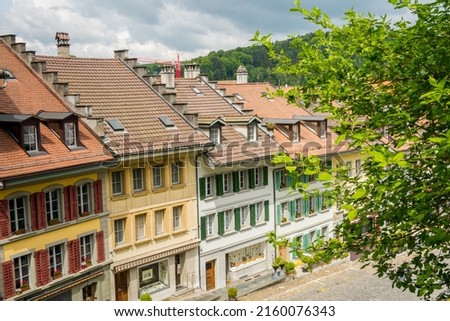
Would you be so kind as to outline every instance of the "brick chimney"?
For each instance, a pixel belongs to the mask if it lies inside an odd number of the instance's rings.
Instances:
[[[194,79],[200,76],[200,68],[198,64],[192,63],[194,64],[189,64],[185,65],[184,74],[184,78],[189,79]]]
[[[57,32],[55,38],[57,42],[57,52],[58,56],[63,57],[70,57],[70,46],[69,42],[70,38],[68,33],[62,32]]]
[[[248,83],[248,73],[247,69],[243,66],[241,64],[237,70],[236,74],[237,78],[236,80],[237,84],[243,84]]]

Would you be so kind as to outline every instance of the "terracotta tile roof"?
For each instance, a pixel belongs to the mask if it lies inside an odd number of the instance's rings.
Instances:
[[[337,137],[335,133],[329,130],[327,132],[326,138],[320,138],[306,122],[301,120],[315,119],[318,115],[296,106],[288,103],[283,97],[276,97],[266,94],[277,90],[270,83],[249,83],[237,84],[236,81],[219,81],[216,88],[224,90],[226,95],[239,95],[244,101],[244,109],[251,109],[255,115],[262,118],[264,122],[279,119],[279,123],[293,123],[300,119],[300,142],[292,142],[286,134],[278,126],[273,132],[273,137],[289,154],[293,155],[301,153],[305,155],[320,155],[333,154],[347,151],[349,147],[344,142],[337,146],[332,146]]]
[[[4,179],[19,176],[33,174],[76,166],[86,165],[111,159],[111,155],[104,151],[102,144],[96,136],[80,121],[79,126],[80,139],[85,148],[72,151],[43,123],[39,124],[42,146],[46,152],[36,156],[29,156],[7,131],[5,127],[0,124],[0,179]],[[20,58],[3,39],[0,39],[0,68],[6,68],[14,75],[15,79],[8,82],[7,87],[0,90],[0,113],[9,114],[22,114],[35,115],[40,111],[69,113],[69,108],[61,98]]]
[[[59,81],[68,82],[69,94],[80,95],[79,105],[92,105],[92,118],[114,119],[119,120],[123,125],[125,130],[121,132],[114,132],[105,121],[104,125],[107,145],[116,153],[123,154],[131,154],[183,147],[199,146],[211,143],[208,137],[197,130],[152,88],[122,61],[118,59],[98,59],[84,58],[37,56],[38,60],[44,60],[48,71],[57,71]],[[174,126],[166,126],[159,116],[167,116]]]

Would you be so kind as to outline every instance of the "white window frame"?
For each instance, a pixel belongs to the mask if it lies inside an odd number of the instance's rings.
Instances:
[[[289,218],[289,209],[288,202],[285,202],[281,203],[281,215],[280,219],[282,220],[284,217],[287,221]]]
[[[147,214],[145,213],[141,214],[139,214],[135,216],[135,226],[136,240],[146,239],[146,220]]]
[[[161,210],[156,210],[154,214],[155,222],[155,235],[161,235],[165,233],[164,226],[164,222],[165,210],[163,209],[159,209]]]
[[[255,203],[255,215],[256,221],[257,223],[262,221],[263,220],[264,206],[263,202],[257,202],[259,203]]]
[[[208,197],[213,196],[214,192],[214,176],[206,176],[205,179],[205,193],[206,197]]]
[[[80,237],[79,241],[80,241],[80,257],[82,265],[86,265],[88,260],[92,261],[93,263],[94,257],[93,258],[94,252],[94,238],[93,234],[91,234]]]
[[[211,236],[214,235],[215,230],[214,228],[215,218],[215,214],[211,214],[206,216],[206,234],[207,236]]]
[[[23,143],[25,151],[30,152],[36,152],[39,150],[38,147],[38,139],[37,126],[33,125],[26,125],[22,127],[23,129]]]
[[[241,206],[240,209],[240,221],[241,227],[244,226],[248,225],[248,206]]]
[[[77,185],[77,194],[78,214],[80,214],[86,212],[92,212],[93,205],[92,200],[93,199],[92,194],[92,183],[90,182],[86,182],[81,184]]]
[[[177,230],[182,228],[182,221],[183,205],[177,205],[179,206],[174,206],[172,209],[172,218],[173,230]]]
[[[161,166],[155,166],[152,168],[153,184],[153,188],[159,188],[163,187],[163,167]]]
[[[135,192],[139,192],[144,190],[145,188],[144,177],[145,177],[143,168],[134,168],[133,170],[132,168],[133,184],[133,191]]]
[[[223,194],[231,192],[232,188],[231,190],[232,178],[232,174],[230,173],[224,173],[223,176]]]
[[[125,218],[121,218],[121,219],[114,220],[114,237],[115,245],[119,245],[125,243],[125,232],[126,220]]]
[[[181,175],[180,177],[181,171],[180,169],[181,167],[179,163],[172,163],[171,168],[171,177],[172,183],[173,185],[180,184],[181,182]]]
[[[31,287],[31,278],[30,280],[31,272],[31,256],[30,254],[26,254],[19,257],[17,257],[13,259],[14,271],[15,287],[16,289],[20,289],[23,282],[27,282],[30,287]]]
[[[53,278],[56,272],[58,272],[62,274],[65,272],[64,269],[65,243],[60,243],[62,244],[58,244],[48,247],[49,255],[50,274]]]
[[[62,189],[60,188],[55,188],[45,192],[46,206],[45,204],[46,209],[46,213],[47,223],[48,223],[52,220],[59,220],[61,223],[63,219],[62,210]]]
[[[239,173],[239,188],[240,190],[244,190],[248,188],[247,180],[248,174],[247,170],[240,170]]]
[[[233,227],[233,219],[234,217],[233,212],[230,208],[229,210],[224,211],[224,230],[227,231],[231,230]]]
[[[123,171],[115,171],[111,173],[112,195],[114,196],[123,195],[124,191],[123,187],[124,173]]]
[[[77,136],[76,123],[74,122],[68,122],[64,123],[64,137],[66,146],[71,147],[76,147],[77,145]]]
[[[299,124],[294,124],[292,127],[292,141],[294,142],[298,142],[299,140]]]
[[[355,175],[358,176],[361,172],[361,159],[357,159],[356,161],[355,159]]]
[[[257,141],[257,126],[255,125],[249,125],[248,128],[248,141]]]
[[[26,231],[29,229],[28,223],[29,217],[28,196],[24,195],[8,198],[10,227],[13,234],[17,231],[23,229]],[[18,200],[21,199],[23,203],[18,207]]]
[[[218,126],[217,128],[210,128],[210,139],[213,143],[218,144],[222,143],[221,142],[221,130]]]

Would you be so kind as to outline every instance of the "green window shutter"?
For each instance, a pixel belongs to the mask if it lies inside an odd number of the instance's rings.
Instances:
[[[310,208],[309,203],[310,205],[308,198],[304,198],[303,201],[303,214],[305,217],[309,217],[309,212]]]
[[[293,221],[295,220],[296,214],[296,204],[295,200],[291,200],[290,202],[289,200],[289,206],[290,220]]]
[[[207,225],[206,227],[207,222],[207,218],[205,217],[201,217],[200,220],[201,224],[200,229],[200,238],[201,240],[205,240],[207,236]]]
[[[205,177],[203,177],[199,179],[199,186],[200,200],[204,200],[206,197],[206,181]]]
[[[222,196],[224,194],[223,191],[223,175],[221,174],[219,174],[215,176],[216,184],[216,196]]]
[[[292,186],[294,181],[294,177],[293,176],[289,174],[287,177],[287,182],[288,186]]]
[[[263,168],[263,185],[266,186],[268,185],[268,168],[269,167],[265,166]]]
[[[310,245],[310,238],[308,233],[303,235],[303,243],[302,241],[303,249],[304,251],[308,251],[307,250]]]
[[[300,181],[303,183],[307,183],[309,181],[307,175],[302,174],[300,177]]]
[[[322,195],[318,195],[318,200],[317,200],[319,212],[320,211],[322,210],[323,202],[323,197]]]
[[[251,226],[255,226],[256,224],[256,204],[250,204],[250,224]]]
[[[270,220],[270,216],[269,201],[267,200],[265,201],[264,202],[264,210],[265,220],[266,222]]]
[[[281,204],[277,204],[276,207],[277,210],[276,215],[276,224],[279,225],[280,225],[281,221],[281,210],[282,212]]]
[[[234,172],[232,173],[233,187],[233,192],[238,193],[240,191],[239,184],[239,172]]]
[[[240,217],[240,208],[235,208],[234,211],[234,215],[235,229],[236,231],[240,231],[241,226]]]
[[[224,225],[224,212],[218,212],[218,233],[219,235],[223,235],[225,230]]]
[[[279,171],[275,171],[275,188],[276,190],[280,190],[281,184],[281,171],[277,170]]]
[[[249,182],[248,186],[250,190],[251,189],[255,188],[255,170],[253,169],[249,169],[247,173],[248,173],[248,184]]]

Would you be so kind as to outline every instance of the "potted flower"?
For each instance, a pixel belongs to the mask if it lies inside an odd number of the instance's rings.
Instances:
[[[62,272],[58,269],[54,269],[53,274],[53,279],[55,280],[61,277],[62,277]]]
[[[144,292],[140,294],[140,301],[152,301],[152,299],[151,294],[147,292]]]
[[[92,265],[92,262],[90,258],[89,257],[85,257],[82,259],[81,266],[83,269],[88,267]]]
[[[236,301],[237,299],[237,295],[238,291],[237,288],[233,287],[229,288],[228,287],[227,293],[229,302],[230,301]]]
[[[49,226],[56,225],[61,223],[59,219],[55,218],[56,219],[51,219],[48,223]]]
[[[28,280],[23,279],[21,282],[21,286],[20,287],[22,292],[30,289],[30,288]]]

